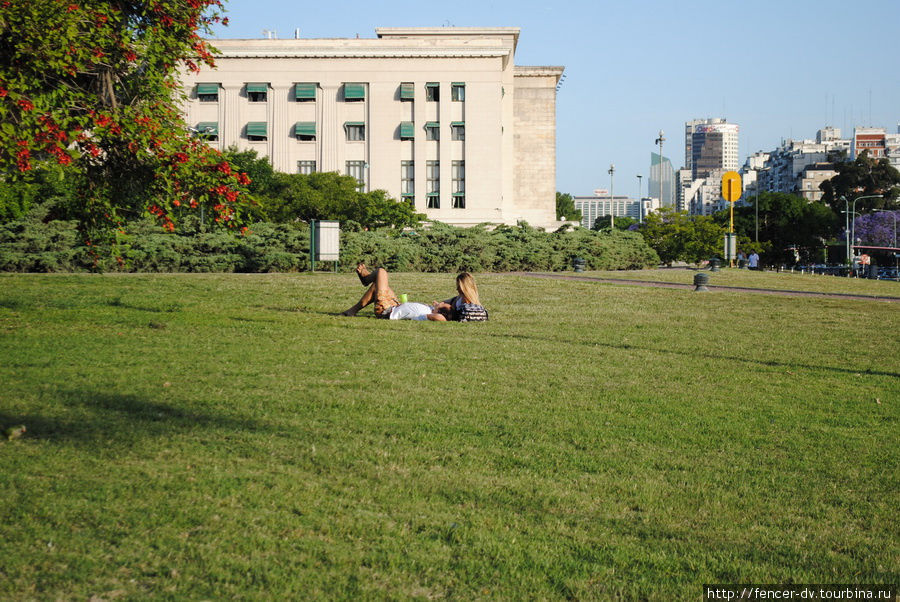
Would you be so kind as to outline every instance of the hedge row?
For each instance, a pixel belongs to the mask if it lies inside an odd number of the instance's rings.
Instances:
[[[27,272],[111,271],[146,272],[268,272],[308,270],[309,230],[306,224],[256,223],[244,237],[228,232],[200,232],[188,235],[168,233],[150,222],[135,223],[106,242],[87,244],[81,237],[74,222],[44,221],[33,215],[26,219],[0,225],[0,271]],[[631,232],[600,233],[579,228],[572,231],[546,233],[523,224],[515,227],[501,226],[490,230],[484,227],[460,228],[436,223],[427,228],[399,233],[393,230],[342,232],[340,270],[349,271],[360,261],[398,271],[442,272],[541,271],[563,271],[571,268],[574,257],[584,257],[587,269],[633,269],[654,266],[660,259],[639,234]]]

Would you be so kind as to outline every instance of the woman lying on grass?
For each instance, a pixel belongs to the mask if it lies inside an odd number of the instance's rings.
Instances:
[[[464,272],[457,277],[457,288],[458,296],[443,302],[435,302],[430,306],[420,303],[409,302],[401,304],[396,294],[388,285],[388,272],[381,267],[371,271],[361,262],[355,270],[362,284],[369,287],[360,300],[340,315],[354,316],[363,308],[374,302],[374,313],[377,318],[443,321],[451,320],[458,321],[487,321],[487,312],[480,304],[477,288],[471,275]]]

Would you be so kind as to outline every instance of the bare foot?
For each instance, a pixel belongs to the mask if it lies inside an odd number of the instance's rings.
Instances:
[[[371,284],[372,279],[370,270],[366,267],[364,263],[359,263],[356,268],[356,272],[361,282],[365,286]]]

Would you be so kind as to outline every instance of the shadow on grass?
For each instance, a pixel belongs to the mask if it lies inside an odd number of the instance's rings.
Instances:
[[[601,347],[618,350],[633,350],[680,356],[693,360],[704,359],[735,362],[764,367],[773,367],[802,369],[850,374],[860,374],[893,377],[900,377],[900,373],[881,370],[816,365],[770,360],[757,360],[744,357],[730,356],[722,354],[703,353],[695,351],[685,351],[629,344],[618,344],[599,341],[577,341],[569,339],[533,336],[521,334],[490,334],[487,336],[517,340],[529,340],[562,345],[570,345],[574,344],[589,347]]]
[[[75,390],[59,392],[58,403],[66,409],[53,416],[30,413],[18,414],[0,411],[0,425],[6,427],[19,424],[26,424],[28,438],[72,442],[80,444],[95,444],[101,441],[121,443],[144,438],[170,436],[175,434],[200,431],[214,431],[224,433],[241,433],[267,431],[273,431],[271,426],[253,419],[187,409],[163,402],[128,394]]]

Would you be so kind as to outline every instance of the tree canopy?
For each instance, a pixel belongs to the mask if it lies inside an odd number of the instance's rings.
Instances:
[[[870,158],[865,150],[855,160],[835,163],[835,169],[839,174],[822,183],[820,187],[824,192],[822,200],[837,213],[845,209],[844,197],[851,202],[857,198],[865,196],[882,195],[882,198],[865,198],[857,204],[857,211],[864,213],[876,209],[900,209],[900,172],[889,163],[888,159],[884,158],[878,160]]]
[[[200,139],[192,138],[179,112],[179,69],[199,70],[199,63],[213,66],[213,49],[200,36],[222,19],[220,0],[0,0],[0,111],[0,171],[6,181],[32,179],[34,172],[55,165],[68,168],[67,175],[78,191],[67,211],[87,229],[102,228],[142,215],[153,215],[165,228],[173,230],[176,216],[205,209],[212,224],[237,226],[249,200],[245,190],[250,177],[238,171]]]
[[[581,211],[575,208],[573,197],[567,193],[556,192],[556,215],[558,220],[577,221],[581,221],[583,216]]]
[[[677,260],[697,263],[703,260],[722,254],[725,228],[717,223],[709,216],[690,216],[684,211],[677,211],[670,207],[663,207],[658,210],[650,213],[639,228],[639,232],[643,235],[648,243],[657,253],[662,261],[669,264]]]

